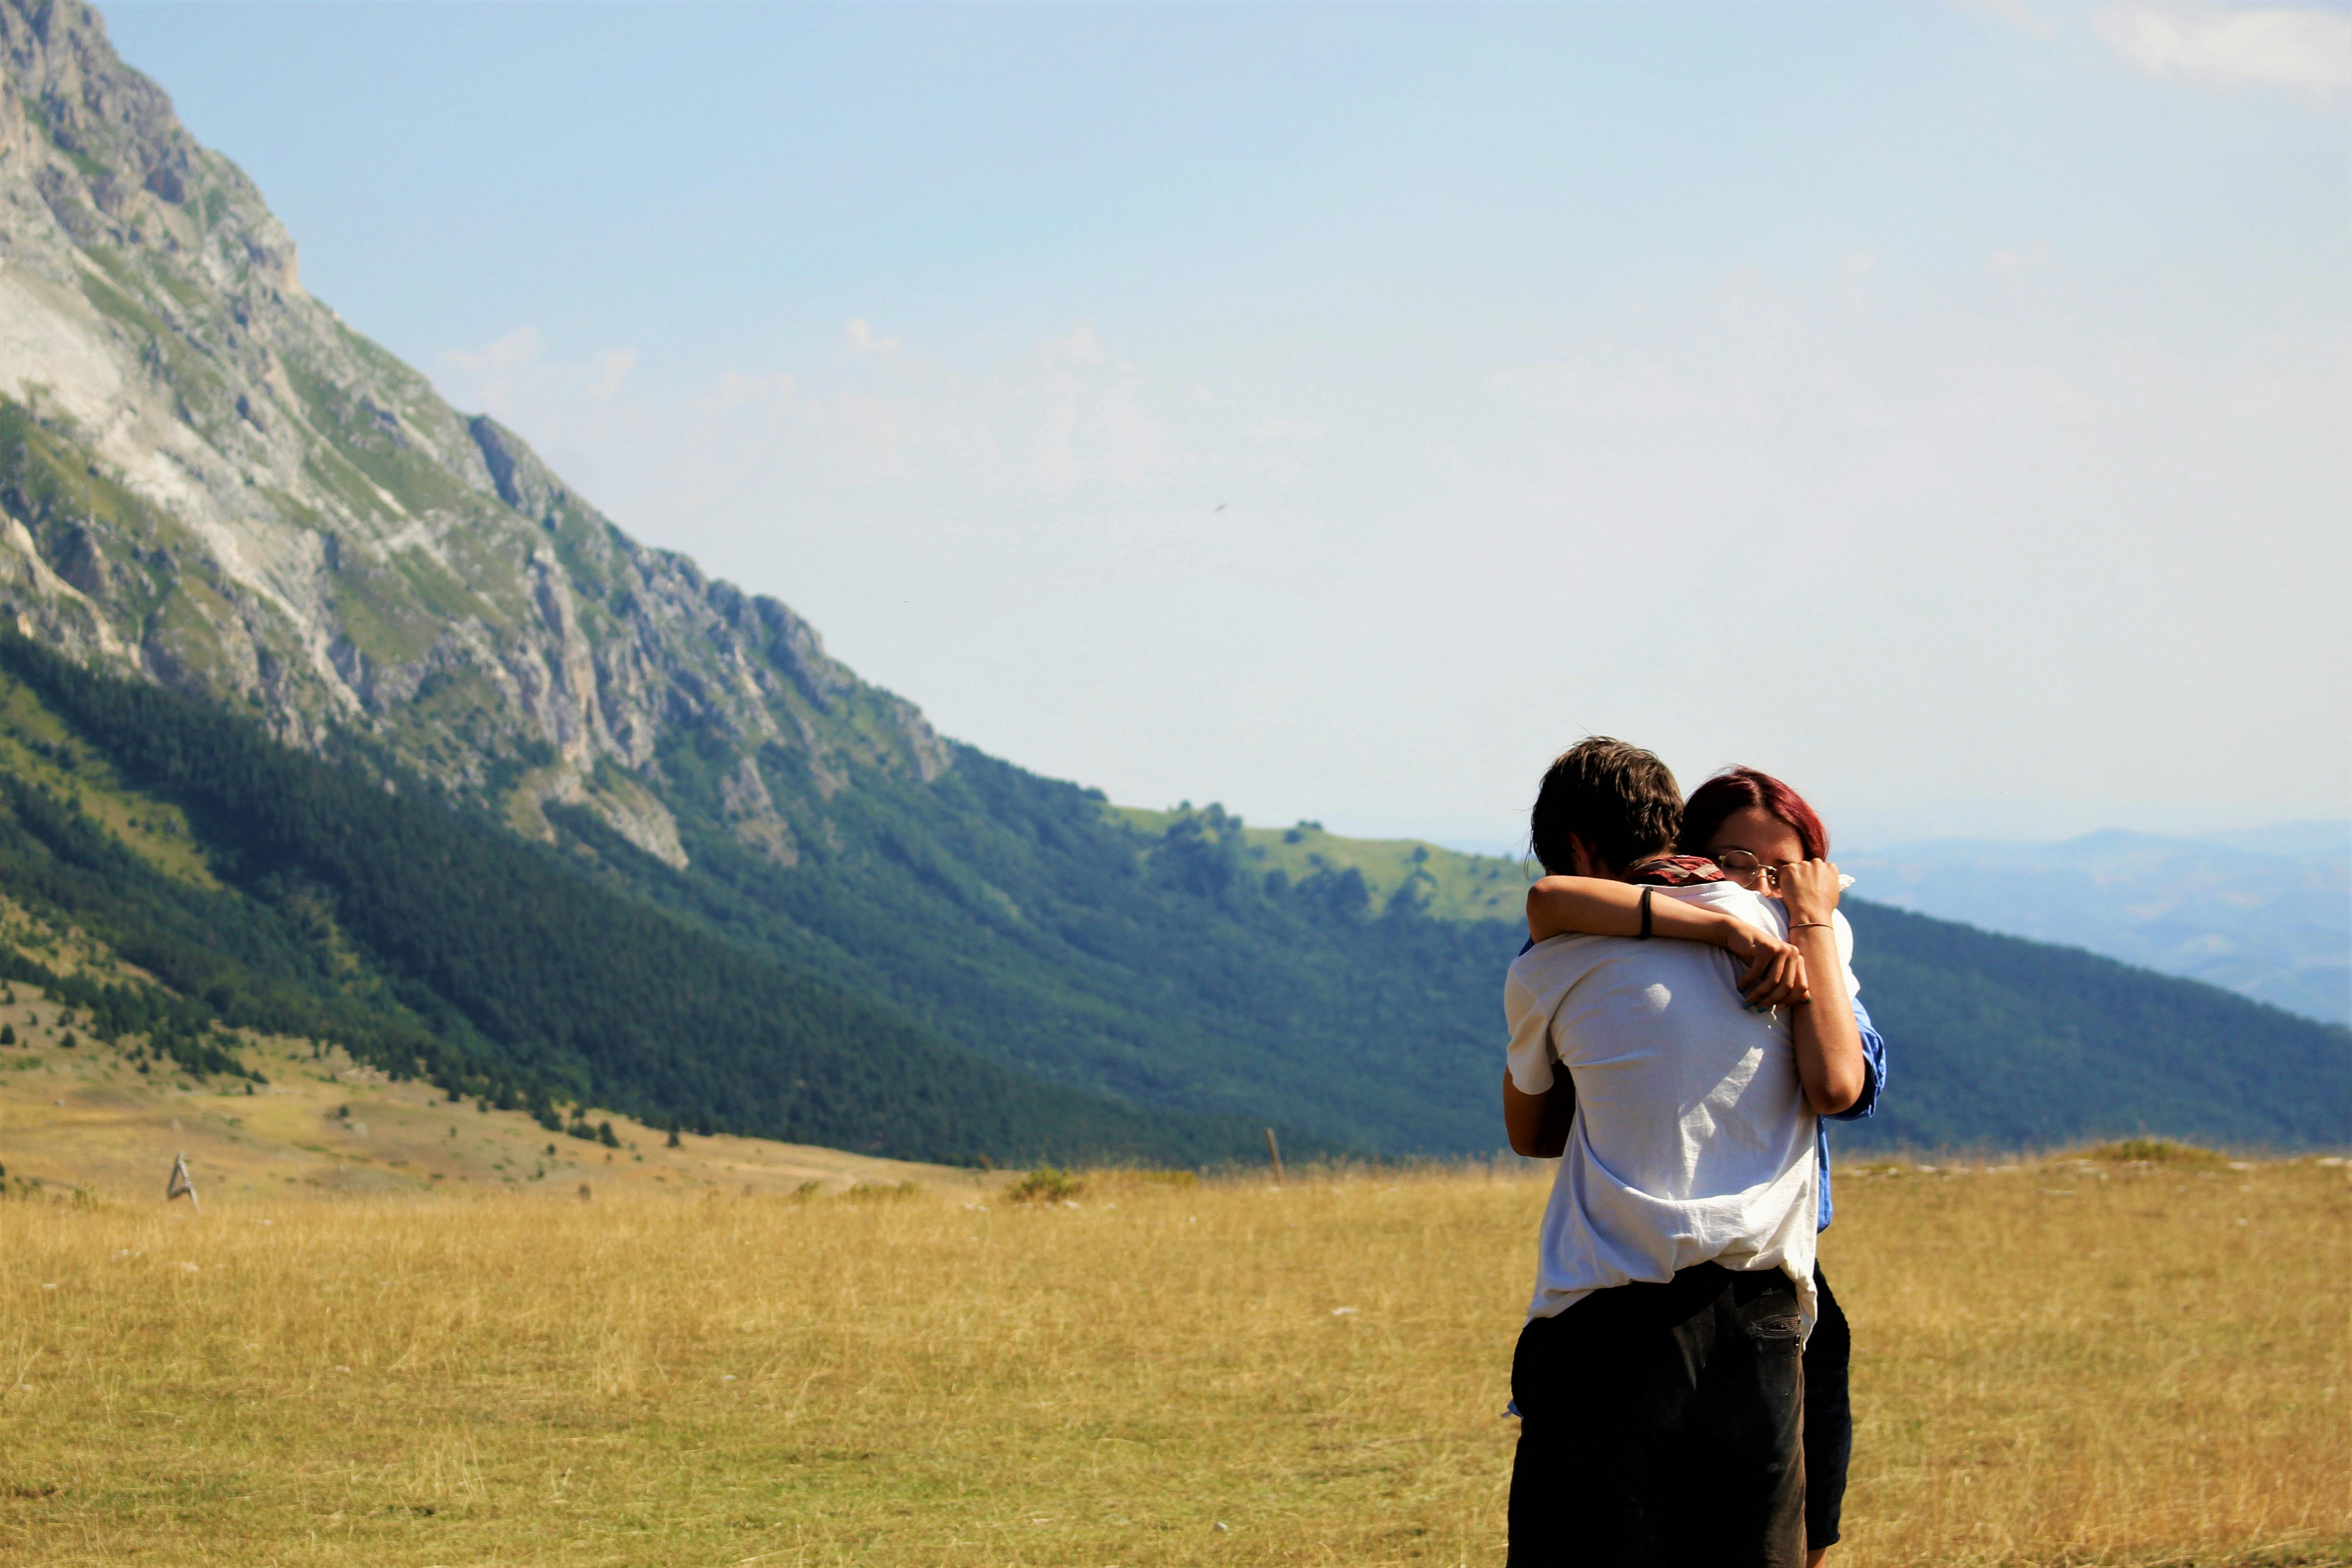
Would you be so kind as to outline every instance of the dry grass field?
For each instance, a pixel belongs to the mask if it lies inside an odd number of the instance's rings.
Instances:
[[[1288,1187],[1092,1175],[1073,1205],[1021,1204],[945,1172],[917,1191],[780,1192],[472,1188],[326,1201],[226,1186],[199,1216],[154,1196],[0,1204],[0,1552],[9,1563],[833,1564],[1497,1563],[1513,1424],[1500,1415],[1543,1184],[1532,1171],[1295,1173]],[[2316,1563],[2352,1561],[2344,1291],[2347,1170],[2307,1161],[2242,1166],[2060,1161],[1997,1171],[1847,1170],[1826,1264],[1856,1324],[1859,1447],[1843,1564]]]

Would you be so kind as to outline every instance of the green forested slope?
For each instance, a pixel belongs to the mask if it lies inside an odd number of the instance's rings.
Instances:
[[[1882,906],[1848,901],[1864,1000],[1890,1046],[1889,1095],[1881,1115],[1837,1131],[1860,1145],[2032,1145],[2140,1131],[2242,1147],[2340,1146],[2352,1141],[2352,1032],[2253,1002],[2220,988],[2139,969],[2081,951],[2003,936]]]
[[[397,1071],[429,1077],[456,1091],[542,1101],[555,1093],[660,1119],[889,1154],[945,1160],[1123,1157],[1192,1163],[1252,1154],[1258,1128],[1139,1110],[1018,1077],[939,1040],[910,1021],[598,886],[576,868],[461,810],[386,792],[360,773],[278,747],[247,722],[148,686],[95,676],[14,635],[0,636],[0,667],[71,732],[63,743],[21,734],[100,784],[114,781],[183,810],[225,887],[171,876],[100,826],[68,793],[5,778],[0,879],[18,900],[63,915],[157,978],[184,1002],[184,1029],[222,1022],[331,1037]]]
[[[1242,851],[1239,822],[1213,807],[1150,837],[1105,818],[1093,794],[961,749],[952,770],[927,786],[867,777],[832,802],[837,846],[811,834],[800,866],[777,869],[697,824],[700,815],[672,792],[693,864],[681,872],[635,851],[584,813],[558,816],[566,831],[595,849],[616,881],[794,966],[809,966],[859,994],[879,995],[945,1035],[1024,1073],[1111,1093],[1136,1103],[1279,1119],[1343,1143],[1387,1152],[1487,1150],[1496,1142],[1493,1087],[1501,974],[1517,943],[1512,926],[1431,920],[1403,898],[1375,908],[1353,872],[1295,880],[1257,872]]]
[[[952,770],[927,786],[868,778],[834,801],[836,835],[788,871],[765,864],[713,829],[688,761],[665,759],[692,864],[673,871],[577,813],[564,823],[620,882],[792,963],[812,965],[861,994],[884,994],[943,1033],[1026,1073],[1106,1090],[1139,1103],[1271,1115],[1362,1147],[1395,1152],[1483,1151],[1496,1146],[1501,973],[1523,935],[1517,920],[1433,919],[1416,904],[1424,884],[1401,876],[1385,903],[1369,897],[1360,866],[1411,863],[1411,846],[1367,846],[1323,836],[1325,859],[1300,880],[1255,853],[1264,840],[1217,807],[1153,816],[1107,811],[1096,795],[961,749]],[[1885,1113],[1849,1136],[1872,1142],[2025,1144],[2141,1131],[2214,1142],[2301,1148],[2352,1139],[2352,1034],[2096,956],[1853,903],[1867,1000],[1895,1054]]]

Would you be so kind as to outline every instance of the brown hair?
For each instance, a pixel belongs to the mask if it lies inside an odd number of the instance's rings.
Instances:
[[[1608,868],[1619,871],[1647,857],[1666,851],[1673,844],[1682,818],[1681,794],[1671,772],[1655,754],[1611,737],[1596,736],[1582,741],[1559,755],[1544,774],[1529,821],[1533,852],[1549,873],[1570,874],[1575,869],[1570,838],[1580,838]]]

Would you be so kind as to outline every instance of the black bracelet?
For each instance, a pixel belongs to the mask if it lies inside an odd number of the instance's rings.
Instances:
[[[1652,899],[1654,889],[1645,885],[1642,890],[1640,904],[1641,923],[1637,940],[1649,940],[1653,934]]]

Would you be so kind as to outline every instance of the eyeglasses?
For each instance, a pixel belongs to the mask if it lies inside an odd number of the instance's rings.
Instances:
[[[1761,885],[1768,888],[1778,886],[1778,866],[1762,862],[1755,854],[1744,849],[1727,848],[1710,857],[1731,880],[1751,888]]]

